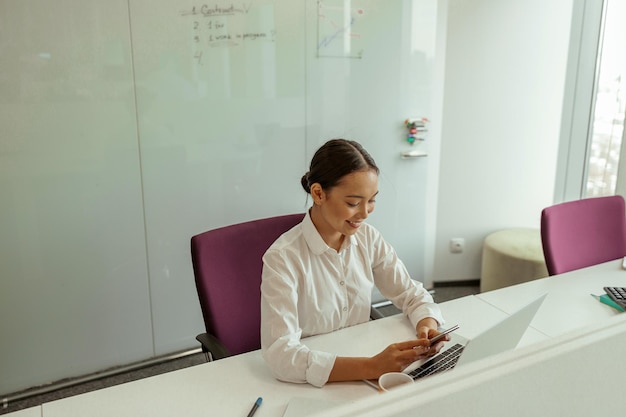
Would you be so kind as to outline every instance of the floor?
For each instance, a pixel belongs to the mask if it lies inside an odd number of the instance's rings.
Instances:
[[[17,393],[9,397],[17,399],[6,404],[0,403],[0,415],[36,406],[47,402],[112,386],[151,376],[205,363],[205,355],[199,352],[189,354],[178,358],[138,369],[122,372],[111,376],[90,378],[86,378],[82,381],[61,381],[66,387],[47,392],[45,388],[29,392]],[[465,296],[479,293],[479,285],[477,280],[467,282],[436,285],[432,292],[434,300],[439,303]],[[386,316],[397,314],[401,312],[392,305],[377,308],[380,312]]]

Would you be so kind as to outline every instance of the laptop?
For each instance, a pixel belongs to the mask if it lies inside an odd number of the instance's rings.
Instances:
[[[522,338],[525,332],[547,295],[545,294],[507,317],[495,325],[484,331],[474,338],[469,340],[454,333],[451,334],[451,339],[438,354],[426,361],[422,360],[418,361],[406,368],[403,372],[412,376],[414,380],[445,371],[495,354],[514,349]]]

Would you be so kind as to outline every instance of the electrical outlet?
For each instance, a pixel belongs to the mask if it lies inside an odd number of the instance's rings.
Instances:
[[[464,251],[465,243],[465,239],[463,238],[452,238],[450,241],[449,245],[449,249],[451,253],[461,253]]]

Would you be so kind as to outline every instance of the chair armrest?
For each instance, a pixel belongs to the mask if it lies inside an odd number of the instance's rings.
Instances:
[[[372,306],[370,310],[370,319],[373,320],[374,320],[386,317],[385,316],[373,306]]]
[[[200,343],[202,347],[202,351],[207,355],[207,359],[210,361],[221,359],[225,357],[231,356],[231,354],[225,346],[214,336],[210,334],[206,333],[202,333],[197,336],[196,339]]]

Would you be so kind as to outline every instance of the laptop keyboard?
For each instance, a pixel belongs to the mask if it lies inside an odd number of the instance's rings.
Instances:
[[[408,373],[414,380],[427,376],[451,369],[455,366],[464,348],[464,346],[460,344],[455,344],[450,348],[429,360],[414,370]]]

